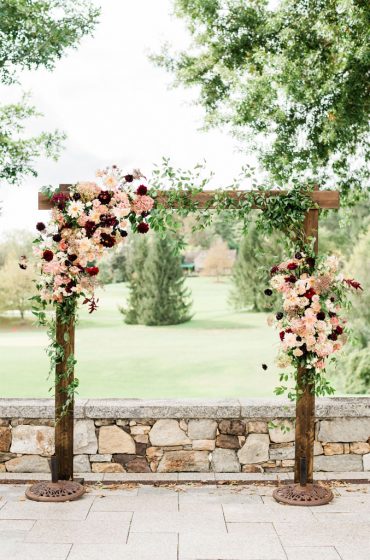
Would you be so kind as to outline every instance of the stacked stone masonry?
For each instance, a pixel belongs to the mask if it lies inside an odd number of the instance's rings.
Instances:
[[[191,400],[173,401],[156,401],[110,399],[77,401],[74,441],[74,469],[76,473],[146,473],[201,472],[234,473],[291,472],[294,465],[294,404],[278,399],[258,399],[214,401]],[[314,467],[316,471],[339,472],[370,471],[370,397],[350,398],[318,399],[315,439],[315,454]],[[0,473],[49,473],[49,458],[54,453],[53,404],[51,400],[0,399]]]

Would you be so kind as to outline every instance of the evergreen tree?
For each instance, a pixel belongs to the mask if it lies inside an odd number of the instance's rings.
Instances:
[[[249,308],[253,311],[267,311],[274,308],[277,301],[277,294],[267,298],[264,292],[268,278],[266,274],[270,267],[280,261],[282,252],[275,238],[265,238],[257,231],[255,226],[251,224],[249,230],[243,238],[240,245],[236,262],[233,269],[232,280],[232,287],[230,295],[230,303],[237,309]]]
[[[136,324],[141,323],[140,319],[142,306],[145,305],[144,300],[146,292],[144,278],[144,265],[148,256],[148,240],[146,236],[139,236],[137,235],[133,237],[130,248],[127,268],[128,270],[128,275],[129,295],[127,308],[121,308],[120,311],[124,315],[126,324]]]
[[[147,325],[169,325],[182,323],[191,319],[190,310],[192,304],[189,289],[185,287],[185,279],[181,266],[181,256],[176,252],[175,239],[167,234],[165,238],[156,233],[152,238],[149,254],[149,258],[145,262],[143,274],[145,290],[145,295],[141,304],[140,323]]]
[[[163,238],[158,234],[154,234],[148,244],[146,238],[133,242],[133,254],[130,260],[129,275],[130,296],[129,297],[128,308],[124,311],[126,323],[133,324],[158,325],[169,325],[182,323],[191,319],[190,310],[191,305],[189,289],[184,286],[185,280],[181,266],[181,256],[175,252],[175,239],[168,235]]]

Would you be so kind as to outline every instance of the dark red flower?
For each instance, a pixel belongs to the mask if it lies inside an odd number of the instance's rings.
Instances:
[[[129,174],[125,175],[127,176],[124,176],[125,181],[128,182],[132,182],[134,178],[133,175]]]
[[[343,329],[342,327],[338,325],[335,330],[335,332],[338,336],[339,335],[343,334]]]
[[[127,237],[128,233],[126,230],[120,229],[119,232],[122,237]]]
[[[110,214],[102,214],[100,217],[101,224],[106,227],[113,227],[117,225],[118,223],[118,221],[116,217]]]
[[[91,266],[93,267],[86,267],[86,271],[90,276],[94,276],[98,274],[99,272],[99,268],[95,266]]]
[[[336,335],[335,331],[333,332],[332,333],[328,335],[328,339],[334,341],[338,340],[337,339],[337,333]]]
[[[285,331],[280,331],[279,334],[280,340],[283,341],[285,337]]]
[[[273,266],[270,270],[270,274],[272,275],[279,271],[279,267],[275,265],[276,266]]]
[[[54,253],[50,250],[45,250],[43,253],[43,259],[48,262],[52,261],[54,256]]]
[[[108,191],[101,191],[98,196],[98,200],[103,204],[108,204],[111,200],[112,196],[110,192]]]
[[[312,297],[316,294],[315,290],[311,288],[312,289],[310,289],[303,295],[308,299],[312,299]]]
[[[56,193],[52,196],[51,200],[52,204],[56,205],[60,210],[64,210],[67,201],[70,200],[70,195],[67,193],[62,193],[64,192],[60,193]]]
[[[287,269],[290,270],[294,270],[298,268],[298,265],[295,263],[290,263],[287,265]]]
[[[317,313],[317,315],[316,316],[318,320],[324,320],[326,315],[325,314],[322,310],[321,312]]]
[[[53,235],[52,239],[54,240],[52,241],[59,242],[60,242],[62,238],[60,233],[56,233],[58,234]]]
[[[149,229],[149,225],[145,222],[140,222],[137,227],[137,231],[142,234],[143,234],[147,233]]]
[[[148,190],[146,186],[142,184],[138,186],[136,193],[139,195],[146,195]]]
[[[102,233],[100,237],[101,244],[105,247],[110,248],[114,246],[116,242],[115,238],[111,235],[104,233]]]
[[[314,268],[315,266],[315,258],[311,257],[307,257],[306,260],[307,265],[311,268]]]
[[[42,222],[38,222],[36,225],[36,229],[41,232],[41,231],[45,230],[45,226],[46,227],[44,223]]]
[[[285,282],[295,283],[297,280],[296,276],[292,275],[291,275],[287,277],[285,277]]]
[[[88,220],[85,224],[85,226],[86,234],[88,238],[92,237],[92,236],[95,231],[97,227],[97,226],[94,221]]]
[[[76,254],[72,254],[70,256],[69,254],[69,259],[72,263],[73,262],[78,258]]]
[[[363,289],[361,285],[358,281],[356,281],[353,279],[344,279],[343,281],[349,286],[354,288],[354,289],[358,290],[358,289],[363,291]]]

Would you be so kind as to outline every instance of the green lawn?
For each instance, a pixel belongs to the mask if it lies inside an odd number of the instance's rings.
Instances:
[[[79,396],[84,397],[228,397],[273,396],[273,389],[278,382],[273,360],[278,346],[275,331],[266,325],[266,314],[236,313],[229,308],[227,301],[229,288],[227,283],[218,283],[208,278],[192,278],[187,281],[193,293],[194,304],[192,321],[178,326],[162,327],[129,326],[124,324],[118,309],[127,294],[126,286],[122,284],[108,286],[98,294],[100,305],[98,311],[91,315],[83,308],[76,336],[77,374],[80,379]],[[30,327],[20,327],[8,322],[0,331],[0,352],[1,356],[0,393],[2,397],[47,397],[50,383],[47,379],[48,363],[44,350],[47,340],[44,332]],[[261,367],[262,362],[269,364],[269,370],[263,371]]]

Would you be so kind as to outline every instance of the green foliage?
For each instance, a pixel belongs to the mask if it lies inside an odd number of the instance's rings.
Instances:
[[[355,349],[346,356],[341,365],[342,371],[345,377],[345,391],[349,393],[362,394],[368,394],[370,387],[370,346],[359,349]]]
[[[4,180],[11,184],[17,184],[23,180],[28,175],[36,176],[35,163],[35,159],[41,156],[57,159],[63,147],[63,140],[67,137],[63,132],[56,130],[53,132],[44,132],[36,136],[25,138],[25,127],[29,118],[42,116],[33,105],[29,104],[28,96],[23,96],[21,101],[13,104],[0,106],[0,180]]]
[[[140,319],[143,308],[145,292],[144,273],[144,267],[148,254],[148,240],[146,236],[135,235],[130,244],[130,248],[128,260],[128,271],[129,293],[127,308],[121,308],[120,311],[124,315],[124,319],[127,324],[136,324],[140,323]]]
[[[352,298],[352,306],[349,312],[350,321],[355,336],[362,347],[369,345],[370,341],[370,261],[369,257],[370,253],[370,226],[367,230],[360,238],[358,242],[352,250],[352,254],[345,271],[347,277],[354,278],[360,282],[363,288],[363,292],[358,296]]]
[[[236,262],[233,269],[232,280],[232,287],[230,295],[230,301],[234,308],[239,309],[248,309],[252,311],[270,311],[275,309],[280,298],[274,293],[272,297],[267,297],[264,293],[264,289],[268,283],[269,277],[267,276],[270,268],[275,264],[281,262],[282,256],[281,246],[277,242],[276,237],[270,237],[262,236],[258,231],[255,225],[251,225],[248,231],[243,238],[240,245]]]
[[[25,312],[31,309],[32,306],[30,298],[34,290],[35,271],[31,265],[25,270],[21,270],[18,264],[18,256],[14,253],[8,251],[3,264],[0,268],[0,311],[18,311],[22,320],[24,320]]]
[[[158,325],[169,325],[182,323],[190,320],[190,309],[191,305],[189,291],[184,285],[185,281],[181,267],[181,258],[177,252],[175,240],[169,235],[163,237],[158,234],[153,236],[149,245],[144,241],[140,240],[138,250],[133,258],[133,263],[130,276],[130,292],[128,309],[124,313],[126,322],[133,324]]]
[[[128,245],[124,244],[121,244],[117,247],[112,249],[111,253],[110,253],[99,262],[99,280],[104,284],[117,283],[126,281],[128,279],[127,262]]]
[[[0,0],[0,81],[4,83],[13,83],[17,78],[17,72],[24,70],[32,70],[43,67],[49,70],[53,69],[57,60],[61,58],[68,49],[75,48],[84,36],[92,33],[98,20],[100,10],[90,2],[82,0]]]
[[[262,164],[274,181],[283,186],[296,180],[303,182],[310,180],[339,186],[343,193],[353,198],[365,185],[368,180],[370,98],[368,88],[370,52],[369,48],[370,6],[368,2],[349,0],[283,0],[274,8],[265,0],[231,0],[224,2],[217,0],[174,0],[177,17],[185,19],[193,41],[185,51],[170,56],[167,44],[161,55],[153,57],[156,62],[174,74],[178,82],[191,87],[196,85],[200,103],[206,109],[206,126],[228,126],[241,138],[249,141],[257,150]]]
[[[53,69],[57,60],[70,48],[76,48],[82,37],[92,32],[97,22],[99,10],[86,0],[0,0],[0,82],[7,85],[18,81],[18,74],[23,70],[32,70],[43,67],[49,70]],[[29,101],[27,94],[19,102],[0,106],[0,179],[12,184],[18,184],[28,175],[36,176],[35,160],[42,156],[57,159],[61,151],[65,134],[57,130],[50,132],[43,132],[35,136],[28,136],[25,131],[29,118],[42,116]]]
[[[250,169],[247,165],[241,173],[229,186],[213,191],[213,195],[209,197],[206,203],[201,203],[197,195],[207,190],[212,175],[207,174],[205,170],[205,164],[198,164],[193,171],[174,168],[168,158],[163,158],[161,164],[156,166],[151,183],[152,187],[149,194],[156,200],[159,190],[166,191],[167,198],[165,203],[158,198],[148,221],[155,231],[163,232],[167,230],[176,232],[180,227],[181,223],[177,217],[185,217],[193,213],[197,213],[193,230],[201,230],[209,226],[227,213],[241,231],[246,232],[251,222],[251,212],[256,208],[260,209],[255,223],[259,232],[263,234],[271,234],[277,231],[281,232],[290,251],[292,247],[303,249],[307,244],[303,234],[303,223],[307,210],[314,206],[310,195],[313,189],[313,185],[303,187],[299,184],[294,185],[290,190],[282,192],[279,196],[268,196],[268,186],[259,187],[253,191],[238,191],[241,180],[250,175]],[[177,244],[179,250],[182,246],[181,240]]]

